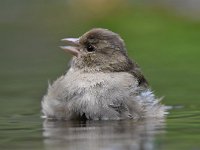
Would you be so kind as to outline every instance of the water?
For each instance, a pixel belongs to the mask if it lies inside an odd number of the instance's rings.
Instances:
[[[34,149],[61,150],[67,149],[72,150],[76,149],[87,150],[128,150],[132,149],[137,150],[145,149],[143,150],[178,149],[182,149],[189,150],[187,149],[198,150],[199,148],[199,131],[200,115],[198,111],[184,111],[184,108],[179,108],[171,111],[168,119],[162,119],[140,120],[136,121],[132,120],[112,121],[88,121],[84,122],[74,121],[49,121],[41,119],[37,116],[14,116],[11,118],[1,118],[1,149]]]
[[[0,3],[0,98],[0,149],[9,150],[15,149],[24,150],[28,149],[39,150],[58,149],[105,150],[128,150],[132,149],[137,150],[141,149],[150,150],[200,150],[200,96],[199,92],[200,74],[199,68],[200,60],[200,42],[200,25],[199,21],[187,19],[182,16],[173,15],[173,12],[167,13],[161,8],[155,7],[155,8],[139,5],[128,6],[122,2],[120,6],[111,4],[116,2],[110,0],[110,5],[106,5],[105,11],[100,5],[96,10],[90,9],[90,5],[85,5],[81,2],[78,6],[69,1],[63,0],[55,1],[23,0],[19,1],[3,0]],[[158,97],[165,96],[163,102],[165,105],[172,106],[170,113],[166,118],[157,120],[133,120],[111,121],[89,121],[85,122],[71,121],[60,122],[41,119],[40,102],[46,91],[47,85],[47,80],[52,81],[62,74],[66,69],[69,56],[64,54],[57,46],[60,46],[59,40],[65,37],[73,36],[76,37],[94,26],[109,28],[121,34],[125,41],[129,52],[129,56],[136,59],[142,67],[144,73]]]
[[[155,135],[163,133],[164,124],[163,120],[152,120],[134,121],[127,121],[92,121],[81,123],[83,122],[44,122],[44,130],[43,135],[48,139],[44,139],[45,147],[49,149],[67,149],[71,150],[75,149],[92,150],[96,150],[101,149],[110,150],[115,149],[113,150],[125,149],[123,150],[133,149],[137,150],[141,149],[150,150],[157,149],[157,146],[155,142]]]

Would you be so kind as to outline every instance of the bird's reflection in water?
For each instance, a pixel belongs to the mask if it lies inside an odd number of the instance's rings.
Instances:
[[[158,133],[163,133],[165,124],[163,119],[161,120],[150,120],[144,120],[136,121],[132,120],[114,121],[87,121],[83,122],[71,121],[49,121],[45,120],[43,125],[44,129],[43,133],[44,139],[44,143],[47,150],[76,150],[74,149],[81,150],[156,150],[155,143],[155,135]]]

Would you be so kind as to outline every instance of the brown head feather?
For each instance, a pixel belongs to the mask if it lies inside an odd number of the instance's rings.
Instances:
[[[121,37],[117,34],[113,32],[106,29],[97,28],[91,30],[87,32],[79,38],[80,47],[79,48],[81,54],[79,58],[74,57],[72,63],[72,67],[85,70],[86,71],[91,71],[112,72],[127,72],[133,75],[138,81],[139,86],[145,87],[149,86],[147,81],[143,75],[139,67],[135,62],[130,60],[128,57],[124,42]],[[94,49],[88,49],[88,47],[92,48]],[[91,50],[93,51],[88,51]]]

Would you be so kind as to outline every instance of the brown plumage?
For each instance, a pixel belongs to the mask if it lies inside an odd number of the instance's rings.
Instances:
[[[124,42],[119,35],[106,29],[97,28],[89,31],[84,34],[79,38],[72,38],[62,39],[72,46],[66,46],[60,47],[65,51],[74,55],[71,62],[70,67],[66,74],[57,79],[53,84],[49,86],[47,94],[44,97],[42,103],[42,111],[47,118],[61,119],[65,119],[65,120],[82,118],[87,119],[99,120],[101,119],[105,120],[110,119],[114,120],[119,119],[128,119],[152,117],[162,117],[166,113],[164,108],[155,97],[148,85],[148,83],[137,64],[128,57]]]
[[[135,78],[137,78],[139,84],[138,86],[148,87],[148,83],[141,71],[140,67],[133,61],[130,59],[128,57],[126,49],[124,42],[121,37],[117,34],[105,29],[96,28],[98,29],[93,29],[86,33],[82,36],[80,38],[80,44],[84,46],[82,47],[92,46],[96,49],[94,53],[88,54],[83,56],[83,61],[81,65],[80,63],[80,68],[85,66],[90,67],[94,69],[97,65],[102,66],[98,68],[101,70],[99,71],[108,72],[128,72],[132,74]]]

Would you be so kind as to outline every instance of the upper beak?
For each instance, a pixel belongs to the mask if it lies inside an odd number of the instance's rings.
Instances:
[[[65,38],[60,41],[62,41],[67,42],[69,46],[60,46],[60,48],[67,52],[68,52],[77,57],[78,57],[80,52],[78,48],[79,44],[79,38]]]

